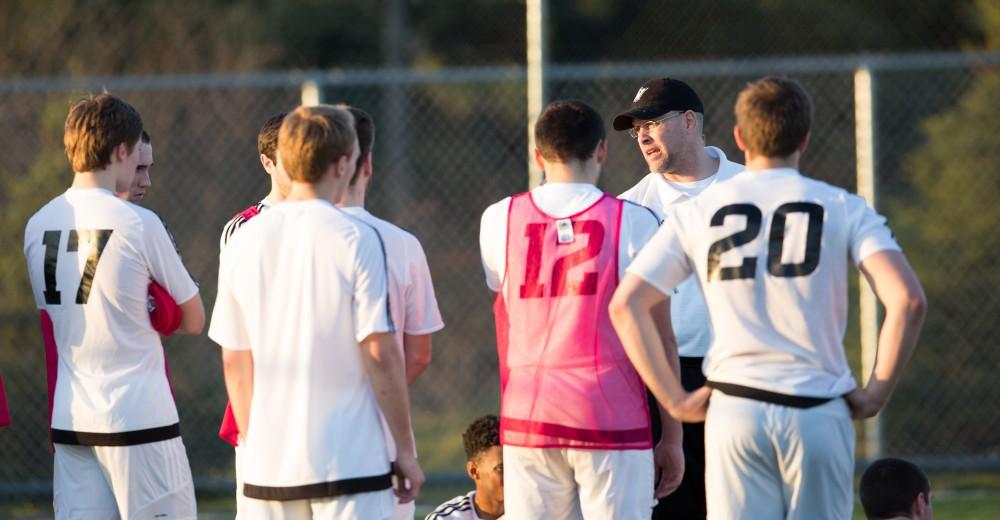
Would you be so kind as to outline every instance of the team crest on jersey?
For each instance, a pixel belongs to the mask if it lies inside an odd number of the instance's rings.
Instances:
[[[644,93],[644,92],[648,90],[648,87],[641,87],[637,93],[633,100],[633,103],[638,102]]]

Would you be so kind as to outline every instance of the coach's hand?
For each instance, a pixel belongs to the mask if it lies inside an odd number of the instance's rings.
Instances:
[[[654,498],[659,499],[669,495],[680,486],[685,469],[684,456],[681,443],[677,442],[667,442],[661,441],[656,446],[653,451],[656,474],[656,478],[654,494]]]
[[[875,416],[880,410],[883,404],[883,400],[868,388],[856,388],[844,397],[849,407],[851,413],[852,419],[858,420],[865,419]]]
[[[406,503],[415,500],[421,488],[425,481],[425,476],[415,456],[401,453],[398,453],[397,459],[393,465],[393,474],[395,482],[395,493],[398,498],[400,503]]]
[[[679,421],[690,423],[704,422],[706,417],[709,399],[712,390],[708,387],[701,387],[694,391],[687,393],[682,401],[671,407],[668,410],[671,416]]]

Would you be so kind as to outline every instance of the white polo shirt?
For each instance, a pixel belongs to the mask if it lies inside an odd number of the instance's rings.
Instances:
[[[163,352],[159,334],[152,328],[147,308],[148,287],[152,279],[162,286],[179,303],[187,302],[198,293],[198,287],[185,268],[173,242],[159,217],[149,210],[117,198],[112,192],[102,189],[69,189],[36,212],[26,224],[24,247],[29,276],[37,307],[51,318],[58,361],[51,425],[54,430],[108,434],[152,429],[177,424],[178,416],[165,373]],[[99,439],[79,444],[105,444]]]
[[[498,292],[506,270],[508,212],[511,198],[507,197],[485,209],[481,219],[480,240],[481,258],[489,289]],[[569,217],[586,209],[598,201],[604,193],[594,185],[582,183],[549,183],[531,190],[532,199],[540,210],[555,218]],[[658,228],[658,220],[650,209],[634,203],[627,203],[623,206],[619,246],[619,268],[620,277],[624,276],[625,269]]]
[[[722,150],[716,147],[709,146],[704,148],[706,154],[719,162],[716,172],[711,176],[696,182],[688,183],[669,182],[657,173],[649,173],[633,187],[620,195],[619,198],[636,202],[651,209],[661,221],[668,208],[675,205],[684,203],[698,196],[702,191],[715,184],[729,179],[744,169],[743,165],[730,161]],[[712,341],[712,328],[704,298],[693,276],[676,287],[671,295],[671,322],[678,346],[679,355],[685,357],[704,357]]]
[[[240,472],[247,487],[271,488],[290,497],[306,487],[364,477],[382,476],[389,472],[389,461],[377,403],[361,357],[359,342],[371,334],[395,332],[388,306],[386,259],[378,236],[371,227],[360,223],[324,200],[282,202],[246,223],[230,240],[220,256],[219,289],[208,336],[225,349],[251,350],[254,361],[254,381],[248,428],[241,446],[243,452]]]
[[[714,185],[691,202],[667,209],[663,226],[628,269],[667,295],[694,272],[704,293],[716,336],[705,360],[705,372],[709,381],[739,385],[787,395],[826,398],[843,395],[856,386],[845,357],[843,343],[847,314],[848,256],[857,265],[869,255],[884,250],[900,250],[884,220],[863,199],[842,189],[803,176],[793,168],[741,172],[728,181]]]

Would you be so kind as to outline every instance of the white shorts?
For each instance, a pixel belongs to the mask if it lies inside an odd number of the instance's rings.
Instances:
[[[197,515],[191,472],[182,439],[178,437],[169,440],[130,446],[86,446],[55,444],[54,467],[54,509],[56,519],[161,519],[170,520],[195,519]]]
[[[709,520],[746,520],[850,519],[853,507],[854,433],[849,411],[845,401],[839,398],[811,408],[795,408],[727,395],[719,391],[712,391],[705,429],[706,465],[706,493]]]
[[[242,509],[240,513],[244,518],[259,520],[353,520],[357,519],[392,520],[395,507],[395,501],[392,489],[318,499],[279,501],[245,498],[241,505]]]
[[[654,466],[652,450],[588,450],[564,448],[527,448],[507,445],[503,447],[505,517],[515,519],[559,520],[568,519],[605,520],[648,520],[656,503],[654,499]]]

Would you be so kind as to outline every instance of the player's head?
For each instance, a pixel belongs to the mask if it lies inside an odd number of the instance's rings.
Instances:
[[[280,129],[278,145],[278,158],[292,182],[316,184],[326,179],[327,174],[332,174],[335,185],[346,184],[354,173],[359,153],[353,118],[348,111],[327,105],[303,106],[286,115]]]
[[[604,162],[606,155],[605,131],[602,119],[597,111],[582,101],[572,100],[560,100],[548,104],[538,118],[534,128],[535,135],[536,159],[541,167],[545,169],[544,163],[578,164],[594,162],[598,166]]]
[[[144,129],[141,134],[140,142],[137,146],[139,155],[134,177],[129,187],[127,192],[118,193],[119,197],[124,198],[129,201],[137,204],[143,200],[151,185],[150,169],[153,164],[153,153],[151,141],[151,137]]]
[[[932,516],[930,484],[926,474],[916,465],[904,460],[893,458],[886,458],[875,461],[866,469],[861,478],[859,489],[860,500],[868,519],[877,520],[896,518],[907,518],[921,520],[929,520]]]
[[[503,452],[499,440],[499,418],[494,415],[486,415],[478,418],[470,424],[463,434],[463,442],[467,460],[467,474],[475,481],[477,494],[491,503],[503,504]]]
[[[354,127],[357,135],[359,147],[359,155],[356,166],[356,170],[349,183],[350,186],[354,186],[358,183],[359,179],[365,179],[369,181],[373,170],[372,157],[375,135],[375,127],[372,116],[362,109],[344,104],[336,106],[350,112],[354,119]]]
[[[807,145],[812,117],[812,103],[809,95],[799,82],[792,79],[775,77],[765,77],[750,84],[740,93],[735,106],[736,125],[734,129],[734,136],[738,145],[749,157],[778,158],[786,158],[803,151]]]
[[[278,161],[277,157],[279,132],[286,113],[282,112],[271,116],[264,122],[258,133],[257,146],[259,154],[259,159],[263,168],[272,178],[273,186],[282,198],[287,196],[291,186],[291,182],[284,170],[278,168]]]
[[[633,99],[630,109],[617,115],[613,121],[613,128],[618,131],[628,130],[630,135],[636,140],[651,172],[663,173],[682,168],[695,159],[704,146],[703,126],[704,118],[704,106],[696,92],[685,82],[670,78],[648,80],[639,89]]]
[[[79,101],[71,107],[64,125],[64,139],[65,151],[75,173],[94,172],[113,169],[116,183],[116,191],[126,191],[133,179],[138,158],[137,146],[143,129],[142,119],[138,111],[128,103],[106,92],[95,96],[90,96]]]

